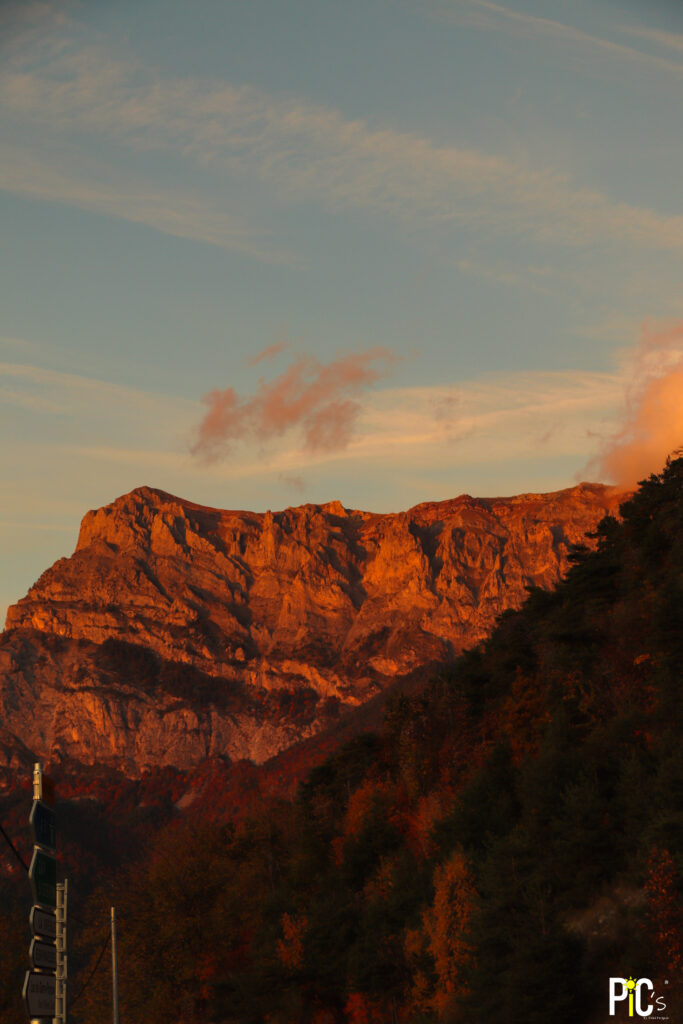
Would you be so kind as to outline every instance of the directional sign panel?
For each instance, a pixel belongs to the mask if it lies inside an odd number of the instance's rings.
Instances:
[[[56,955],[57,951],[54,943],[49,943],[38,940],[34,938],[31,943],[29,953],[31,961],[33,967],[39,970],[56,971],[57,961]]]
[[[38,937],[54,941],[56,938],[56,916],[54,912],[42,909],[35,906],[31,908],[30,921],[31,930],[34,937]]]
[[[22,994],[29,1018],[53,1018],[55,1014],[56,979],[54,975],[48,974],[40,974],[32,972],[26,972]]]
[[[56,908],[56,859],[52,856],[35,847],[29,871],[29,878],[33,887],[34,902],[52,908]]]
[[[34,800],[30,814],[29,821],[32,828],[35,843],[52,851],[56,848],[55,812],[43,802]]]

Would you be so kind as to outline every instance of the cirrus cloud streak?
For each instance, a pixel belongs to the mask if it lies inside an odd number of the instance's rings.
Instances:
[[[136,194],[108,200],[108,190],[91,181],[98,173],[106,180],[109,170],[90,164],[87,196],[79,201],[82,181],[70,188],[63,171],[52,181],[56,156],[64,160],[65,139],[74,142],[73,173],[78,168],[78,149],[84,137],[103,140],[116,148],[117,160],[132,150],[172,153],[206,175],[205,184],[216,193],[215,203],[227,203],[224,185],[231,179],[258,183],[272,199],[297,203],[314,201],[329,211],[370,210],[402,222],[466,224],[493,235],[503,231],[544,242],[574,246],[627,242],[644,249],[683,250],[683,217],[613,200],[601,191],[575,187],[567,174],[447,140],[439,141],[362,118],[350,119],[340,111],[302,98],[273,95],[264,90],[211,78],[165,76],[127,56],[112,56],[101,43],[64,35],[58,47],[54,38],[12,54],[0,72],[0,101],[8,121],[21,134],[28,125],[40,139],[41,154],[26,154],[29,174],[22,174],[23,143],[16,142],[12,173],[4,179],[4,187],[18,194],[48,196],[93,208],[101,191],[106,210],[176,233],[238,248],[264,248],[250,237],[251,227],[229,220],[216,236],[203,208],[195,213],[201,223],[192,229],[194,194],[182,204],[181,224],[175,224],[166,207],[159,211],[150,195],[140,203]]]
[[[594,66],[601,74],[605,73],[605,58],[625,67],[638,67],[642,70],[664,74],[679,78],[683,77],[683,63],[627,46],[556,20],[527,13],[487,0],[446,0],[436,6],[436,15],[481,29],[518,35],[528,39],[549,39],[570,48],[580,55],[594,58]],[[649,42],[653,42],[677,50],[683,49],[679,36],[667,32],[621,26],[618,31]]]

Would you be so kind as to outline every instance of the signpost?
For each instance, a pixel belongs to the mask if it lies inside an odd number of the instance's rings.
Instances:
[[[33,937],[55,941],[57,930],[56,914],[52,911],[46,910],[33,905],[30,915],[30,926]]]
[[[56,979],[54,974],[44,973],[26,972],[22,993],[29,1017],[33,1020],[47,1018],[51,1020],[54,1016],[55,1006]]]
[[[34,843],[47,850],[54,852],[56,848],[56,835],[55,814],[53,810],[40,800],[34,800],[29,819],[34,838]]]
[[[35,847],[28,875],[32,885],[34,903],[46,907],[56,908],[57,902],[56,858],[36,847]]]
[[[26,972],[22,994],[29,1018],[36,1024],[66,1024],[66,981],[67,977],[66,936],[67,882],[57,884],[56,839],[55,814],[51,806],[54,802],[54,783],[43,774],[41,763],[35,763],[33,775],[33,802],[29,818],[34,840],[34,849],[29,871],[34,905],[31,910],[30,919],[32,938],[29,953],[32,970]]]
[[[57,906],[56,919],[57,931],[55,944],[57,961],[56,974],[56,991],[54,1024],[66,1024],[67,1016],[67,913],[68,881],[57,884]]]
[[[56,971],[57,963],[57,953],[55,944],[38,940],[34,938],[30,944],[29,954],[33,967],[38,970],[44,970],[52,972]]]

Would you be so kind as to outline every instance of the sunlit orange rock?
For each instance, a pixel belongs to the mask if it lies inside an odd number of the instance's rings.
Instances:
[[[75,554],[57,561],[10,611],[0,645],[0,696],[4,727],[35,753],[111,763],[134,775],[157,762],[185,767],[219,753],[262,761],[301,737],[315,733],[339,711],[360,704],[392,682],[452,661],[460,651],[486,636],[501,611],[522,604],[528,585],[551,587],[567,569],[569,552],[620,500],[615,491],[592,483],[549,494],[487,499],[462,496],[448,501],[422,504],[399,514],[373,514],[344,508],[339,501],[260,514],[206,508],[145,486],[84,517]],[[125,647],[110,650],[115,640],[147,652],[155,665],[184,664],[201,682],[169,684],[179,670],[162,672],[149,693]]]

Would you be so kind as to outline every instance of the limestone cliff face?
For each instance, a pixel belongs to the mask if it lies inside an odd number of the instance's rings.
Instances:
[[[599,485],[583,484],[558,493],[497,499],[460,498],[417,506],[406,513],[380,515],[347,509],[337,502],[256,514],[209,509],[150,488],[141,488],[84,517],[75,554],[54,564],[9,612],[0,647],[0,696],[3,727],[34,752],[113,764],[132,774],[159,762],[185,767],[217,754],[263,760],[304,736],[314,733],[341,709],[361,703],[391,682],[423,668],[445,663],[486,635],[502,610],[522,604],[527,585],[551,587],[568,567],[567,553],[619,502],[616,493]]]

